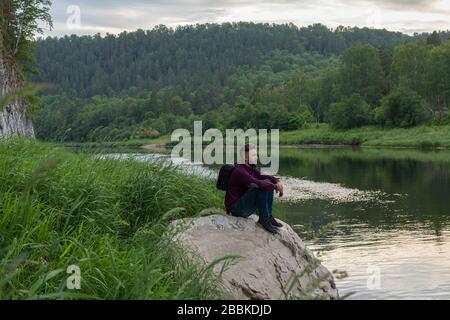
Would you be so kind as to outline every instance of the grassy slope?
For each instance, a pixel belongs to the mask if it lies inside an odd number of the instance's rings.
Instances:
[[[280,132],[280,144],[284,145],[297,144],[320,144],[337,145],[341,144],[348,145],[355,145],[385,147],[413,147],[417,148],[432,147],[450,148],[450,125],[442,126],[421,126],[404,129],[386,129],[378,127],[365,127],[343,131],[333,130],[328,125],[322,124],[317,127],[313,126],[308,129],[285,132]]]
[[[155,165],[128,161],[100,160],[88,155],[76,154],[38,142],[18,140],[0,141],[0,299],[51,298],[134,299],[175,299],[212,298],[222,295],[209,271],[187,262],[183,255],[161,237],[167,226],[168,220],[183,216],[193,216],[204,208],[222,206],[222,195],[214,189],[213,184],[200,178],[183,175],[172,168],[162,168]],[[67,275],[66,270],[69,265],[78,265],[81,270],[81,290],[68,290],[65,286]],[[181,207],[186,210],[173,209]]]

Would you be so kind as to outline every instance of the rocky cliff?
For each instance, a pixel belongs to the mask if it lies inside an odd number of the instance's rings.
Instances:
[[[33,126],[27,111],[28,103],[25,98],[15,98],[5,105],[0,104],[0,138],[6,136],[13,135],[17,135],[29,137],[34,137],[34,133]],[[22,74],[18,70],[13,58],[8,53],[3,50],[3,43],[0,31],[0,102],[9,94],[13,93],[23,87],[24,81]]]

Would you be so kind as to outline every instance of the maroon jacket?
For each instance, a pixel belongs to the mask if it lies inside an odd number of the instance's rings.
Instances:
[[[277,184],[279,180],[272,176],[266,175],[262,175],[258,169],[249,166],[244,164],[237,164],[233,170],[229,179],[228,184],[228,188],[226,192],[225,199],[225,206],[227,210],[231,209],[239,199],[241,197],[249,190],[249,186],[253,183],[257,185],[263,190],[275,190]],[[266,179],[271,181],[265,181]]]

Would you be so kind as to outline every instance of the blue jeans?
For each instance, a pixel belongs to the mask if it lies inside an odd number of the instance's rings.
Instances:
[[[274,190],[269,190],[265,191],[260,189],[252,189],[252,190],[243,195],[230,210],[232,215],[235,216],[247,218],[258,210],[260,219],[260,221],[267,221],[272,215],[272,207],[274,195]]]

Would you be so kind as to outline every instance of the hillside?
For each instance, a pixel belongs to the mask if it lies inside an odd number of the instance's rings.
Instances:
[[[341,54],[345,49],[361,43],[370,44],[378,48],[391,47],[413,40],[412,37],[396,32],[363,28],[340,28],[332,30],[321,24],[300,28],[292,24],[286,25],[279,25],[248,23],[225,23],[178,27],[174,30],[162,25],[147,31],[140,30],[130,33],[124,32],[118,35],[97,36],[68,36],[61,38],[50,38],[40,41],[36,53],[42,81],[56,83],[61,91],[74,93],[78,97],[116,93],[134,86],[141,89],[159,89],[167,85],[180,85],[187,91],[192,91],[198,87],[223,86],[228,82],[233,74],[257,69],[266,64],[275,73],[288,70],[292,65],[309,66],[311,64],[320,70],[320,61],[332,56]],[[310,67],[309,71],[315,71],[314,67]]]
[[[203,120],[205,128],[278,128],[284,131],[302,129],[310,122],[327,122],[342,129],[371,124],[394,126],[411,126],[433,120],[446,121],[447,84],[439,80],[446,72],[449,48],[446,44],[450,32],[409,35],[377,29],[341,27],[330,29],[320,24],[300,28],[292,24],[282,25],[247,23],[225,23],[184,26],[171,29],[162,25],[148,31],[124,32],[118,35],[68,36],[38,41],[36,54],[40,75],[35,81],[55,84],[56,90],[42,99],[42,108],[35,114],[34,121],[38,138],[46,140],[67,141],[104,141],[152,138],[172,132],[176,128],[191,128],[194,120]],[[398,119],[389,119],[388,107],[379,110],[383,99],[392,93],[391,105],[402,103],[414,109],[402,111]],[[411,90],[398,93],[394,90],[405,87]],[[421,70],[418,77],[410,70]],[[401,117],[405,114],[411,114],[407,120]]]

